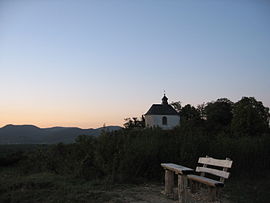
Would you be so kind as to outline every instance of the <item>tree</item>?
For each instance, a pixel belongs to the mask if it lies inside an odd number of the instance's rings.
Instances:
[[[181,121],[191,121],[200,120],[200,112],[194,107],[189,104],[186,105],[182,108],[180,113],[181,115]]]
[[[200,117],[202,120],[206,120],[205,107],[206,106],[204,102],[203,104],[198,105],[197,108],[198,111],[200,115]]]
[[[254,97],[244,97],[234,105],[233,110],[232,129],[235,134],[253,136],[260,135],[269,130],[269,119],[270,115],[269,112],[269,108],[265,107],[261,101],[257,101]]]
[[[179,101],[175,102],[171,102],[170,104],[178,113],[181,111],[182,105],[181,107],[181,102]]]
[[[233,104],[229,99],[225,98],[221,98],[213,102],[207,103],[206,107],[205,108],[205,113],[207,122],[206,122],[208,127],[211,129],[214,129],[219,130],[230,125],[233,116],[232,113],[232,108]]]
[[[145,126],[145,119],[143,115],[141,118],[141,119],[136,118],[138,117],[129,118],[125,118],[125,121],[127,121],[123,124],[126,129],[135,128],[144,128]]]

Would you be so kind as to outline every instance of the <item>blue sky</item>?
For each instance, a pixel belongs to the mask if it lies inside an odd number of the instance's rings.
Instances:
[[[32,0],[15,1],[0,0],[0,89],[1,93],[0,108],[2,126],[9,123],[20,124],[33,124],[43,127],[59,125],[65,126],[96,127],[104,125],[123,124],[124,118],[144,114],[153,103],[159,103],[165,89],[170,101],[181,101],[183,105],[190,103],[195,105],[226,97],[234,102],[240,100],[242,96],[252,96],[263,102],[265,106],[270,106],[270,96],[269,92],[270,82],[270,2],[265,0],[252,1],[212,0],[192,0],[184,1],[166,0],[110,1]]]

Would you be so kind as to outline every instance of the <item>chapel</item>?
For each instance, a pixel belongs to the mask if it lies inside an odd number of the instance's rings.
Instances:
[[[168,103],[168,99],[164,93],[164,95],[162,99],[162,103],[160,104],[153,104],[151,107],[144,116],[145,116],[145,121],[146,127],[159,127],[165,130],[168,130],[180,125],[180,116],[174,108],[169,104]]]

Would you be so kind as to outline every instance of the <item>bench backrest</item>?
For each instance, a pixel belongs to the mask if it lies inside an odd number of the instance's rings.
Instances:
[[[210,158],[212,157],[205,156],[207,157],[200,157],[198,161],[199,164],[203,164],[203,166],[201,167],[196,167],[196,172],[201,172],[201,176],[205,176],[205,173],[211,174],[216,176],[220,177],[220,182],[224,182],[224,178],[225,179],[229,178],[230,174],[230,173],[226,171],[230,168],[231,168],[233,161],[228,158],[225,159],[225,160]],[[217,167],[221,167],[222,169],[220,170],[216,169]],[[211,168],[207,166],[213,166],[216,168]]]

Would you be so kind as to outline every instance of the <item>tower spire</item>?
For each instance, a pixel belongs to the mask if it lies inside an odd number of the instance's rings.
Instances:
[[[164,91],[164,95],[162,99],[162,104],[164,105],[168,105],[168,98],[166,97],[165,90]]]

